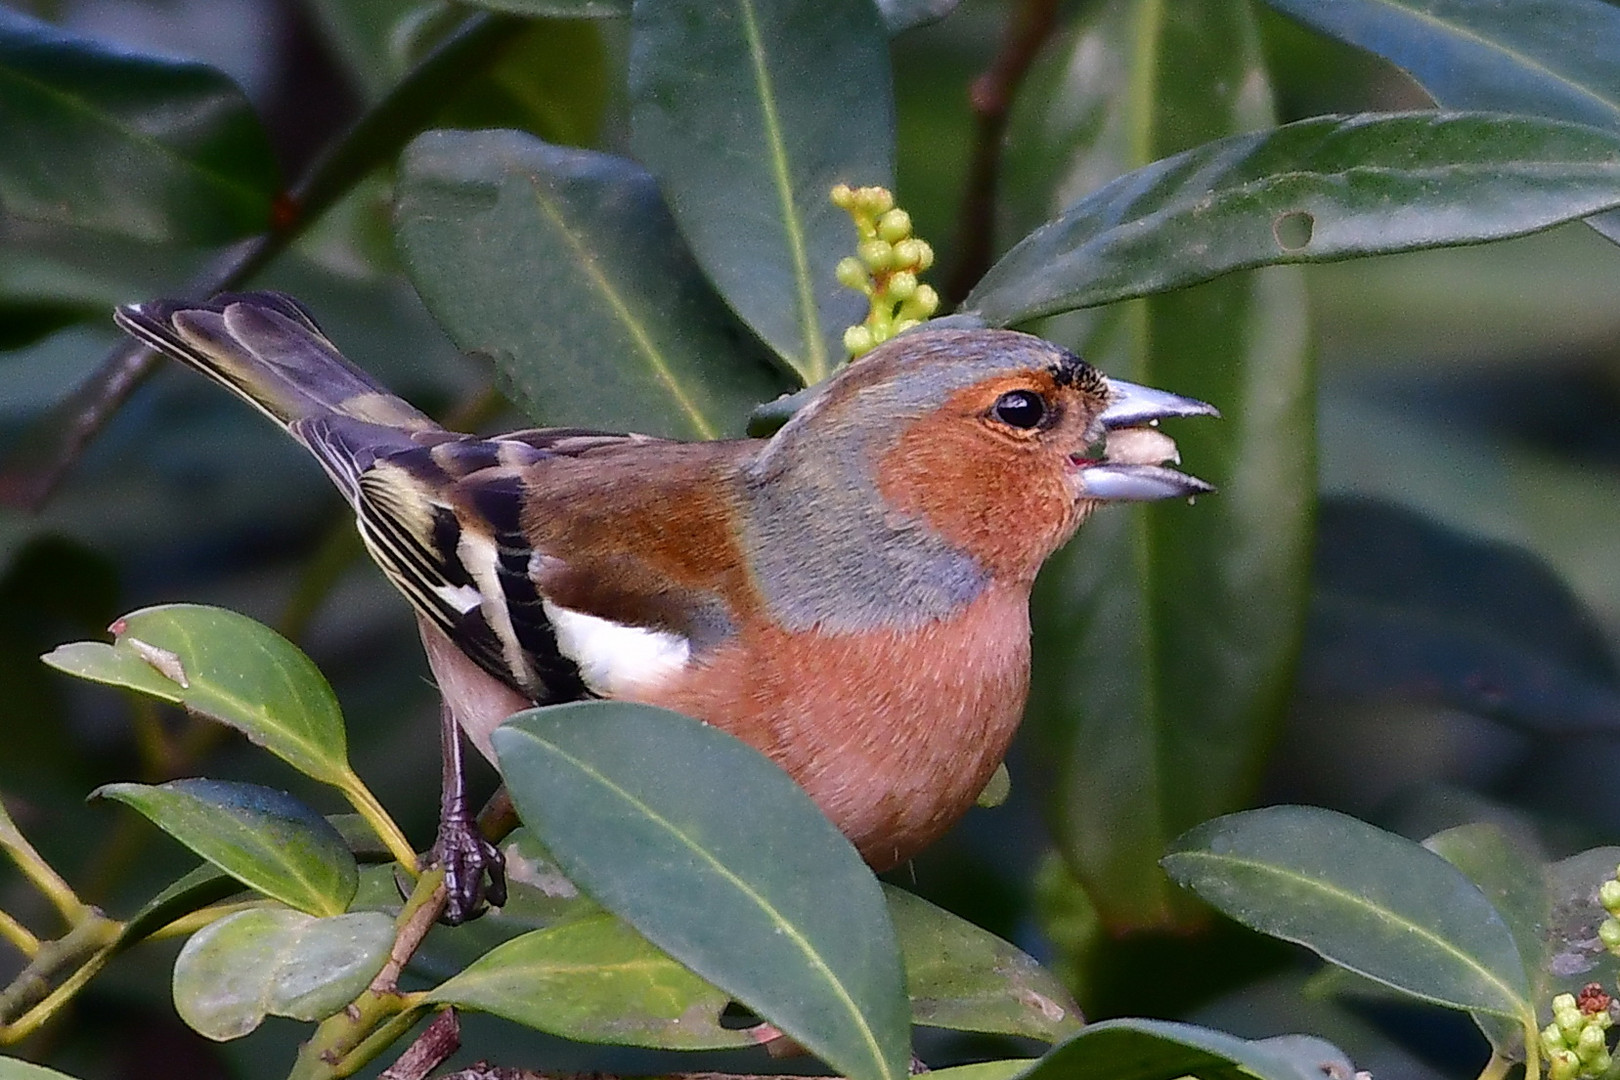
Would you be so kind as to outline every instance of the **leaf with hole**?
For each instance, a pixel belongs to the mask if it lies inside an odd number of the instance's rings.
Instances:
[[[251,784],[191,778],[154,786],[130,783],[104,785],[93,794],[128,804],[212,864],[248,886],[301,911],[323,916],[342,914],[352,899],[358,884],[358,867],[340,835],[326,820],[288,794]]]
[[[858,1080],[898,1080],[908,1072],[909,1024],[900,960],[882,892],[855,850],[792,779],[762,755],[721,730],[663,709],[605,700],[521,712],[493,733],[500,769],[522,818],[573,882],[665,952],[791,1036],[838,1071]]]

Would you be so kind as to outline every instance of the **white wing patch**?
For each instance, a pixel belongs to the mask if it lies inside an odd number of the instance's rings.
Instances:
[[[469,585],[454,586],[442,584],[434,587],[435,594],[448,605],[464,615],[480,607],[483,599],[479,590]]]
[[[605,697],[619,696],[632,687],[654,684],[684,668],[690,656],[690,641],[679,634],[622,624],[562,607],[548,600],[543,600],[544,609],[552,624],[560,652],[574,661],[585,684],[595,693]]]

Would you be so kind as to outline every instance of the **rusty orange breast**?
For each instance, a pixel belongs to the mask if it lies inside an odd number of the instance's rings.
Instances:
[[[723,728],[764,752],[796,779],[876,870],[897,865],[937,838],[973,803],[1003,757],[1022,714],[1028,687],[1029,639],[1026,586],[994,583],[957,615],[907,632],[881,630],[847,634],[789,633],[770,623],[749,624],[717,651],[656,686],[641,687],[623,696],[673,709]]]

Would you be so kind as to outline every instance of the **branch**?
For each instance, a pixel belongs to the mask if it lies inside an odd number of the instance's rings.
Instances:
[[[377,104],[313,163],[302,179],[276,203],[271,231],[231,248],[182,290],[185,295],[203,297],[238,287],[265,266],[372,170],[392,160],[442,103],[444,83],[462,81],[494,59],[527,22],[517,17],[482,12],[469,15]],[[0,504],[31,511],[41,509],[85,449],[155,366],[157,355],[130,340],[113,349],[96,369],[67,399],[30,425],[0,470]]]
[[[1059,0],[1024,0],[1009,22],[1001,48],[988,69],[974,81],[969,91],[970,106],[977,120],[977,133],[958,226],[956,265],[945,290],[946,304],[955,307],[965,298],[992,263],[994,232],[994,216],[1004,135],[1013,100],[1037,54],[1055,29]]]

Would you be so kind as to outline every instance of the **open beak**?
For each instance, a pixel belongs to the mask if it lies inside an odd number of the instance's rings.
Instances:
[[[1109,377],[1111,401],[1099,418],[1104,432],[1104,456],[1100,458],[1075,458],[1074,481],[1077,497],[1105,501],[1149,501],[1208,493],[1216,490],[1210,484],[1166,466],[1180,461],[1174,441],[1156,428],[1161,419],[1200,416],[1220,417],[1217,409],[1207,403]]]

